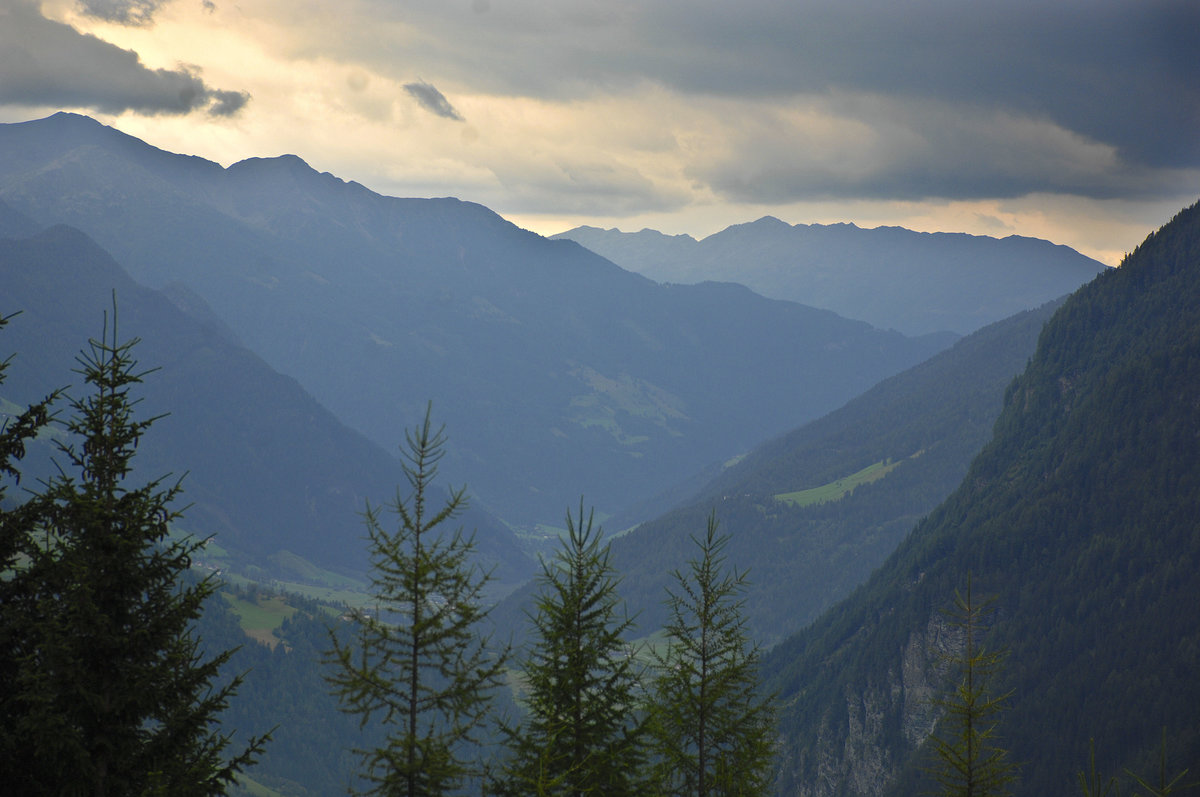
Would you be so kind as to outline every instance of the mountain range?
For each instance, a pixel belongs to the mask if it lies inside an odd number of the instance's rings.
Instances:
[[[960,484],[972,460],[989,439],[1007,386],[1032,356],[1040,331],[1061,300],[985,327],[927,361],[887,379],[834,412],[758,447],[705,486],[692,500],[612,541],[613,561],[623,575],[623,594],[649,630],[666,620],[661,597],[670,583],[670,572],[693,554],[692,538],[703,529],[709,512],[732,537],[725,555],[747,574],[754,588],[745,596],[744,615],[754,639],[768,646],[805,627],[862,582],[881,564],[920,519],[933,510]]]
[[[849,594],[879,566],[913,527],[959,485],[973,459],[990,438],[1007,387],[1032,356],[1043,325],[1061,303],[1061,299],[981,329],[923,363],[887,379],[832,413],[762,444],[714,476],[680,504],[611,541],[612,562],[622,576],[621,594],[641,630],[649,634],[666,620],[665,590],[672,585],[672,572],[695,553],[692,539],[704,529],[710,512],[730,535],[726,556],[752,583],[742,608],[749,633],[766,647],[804,628],[832,604]],[[493,613],[499,624],[520,636],[532,585],[510,594]]]
[[[1010,236],[1001,239],[957,233],[922,233],[897,227],[862,228],[847,223],[828,225],[790,225],[770,216],[751,223],[735,225],[699,240],[687,235],[668,236],[653,230],[632,233],[581,226],[552,237],[573,240],[627,268],[661,282],[692,283],[707,280],[734,280],[766,296],[799,302],[913,336],[947,329],[961,335],[1066,294],[1106,269],[1104,265],[1067,247],[1033,238]]]
[[[183,477],[185,510],[183,528],[204,537],[215,536],[219,544],[272,579],[303,576],[288,569],[293,555],[345,574],[362,574],[367,566],[361,514],[368,500],[377,505],[392,499],[404,478],[398,459],[340,422],[293,379],[273,370],[255,354],[236,344],[194,297],[189,297],[191,312],[184,312],[167,295],[136,284],[105,251],[76,229],[58,225],[27,238],[0,237],[0,313],[17,313],[0,339],[0,351],[14,353],[1,394],[13,404],[25,405],[60,387],[81,387],[73,369],[77,353],[114,324],[123,339],[140,338],[134,354],[148,372],[141,387],[139,412],[160,416],[138,446],[137,473],[146,479],[172,474]],[[506,525],[476,508],[461,520],[475,532],[480,551],[501,584],[515,585],[529,576],[535,564]],[[25,467],[29,477],[47,474],[53,452],[48,443],[31,451]],[[16,218],[0,205],[0,218]]]
[[[142,410],[159,418],[138,448],[139,475],[185,474],[185,526],[245,556],[266,580],[308,560],[351,575],[364,568],[360,517],[364,501],[387,501],[403,478],[392,451],[430,398],[455,447],[446,467],[481,498],[464,519],[506,590],[530,576],[535,561],[512,527],[557,520],[581,491],[605,509],[636,506],[673,487],[677,508],[612,539],[612,560],[624,573],[621,588],[647,634],[656,626],[665,574],[683,565],[710,510],[730,535],[729,564],[751,572],[744,608],[755,637],[769,645],[760,669],[780,713],[777,794],[907,796],[926,790],[927,740],[940,720],[935,698],[953,687],[941,658],[958,643],[942,612],[969,580],[996,608],[984,643],[1007,654],[996,685],[1012,693],[998,731],[1020,767],[1017,795],[1073,794],[1092,739],[1103,776],[1154,772],[1160,743],[1171,770],[1200,772],[1200,617],[1194,610],[1200,587],[1200,205],[1187,208],[1124,260],[1059,301],[1036,301],[970,334],[911,337],[729,284],[661,285],[570,242],[544,240],[469,202],[385,198],[287,157],[220,165],[159,150],[81,116],[59,116],[0,130],[0,313],[20,312],[0,335],[0,353],[15,352],[0,399],[20,405],[72,381],[72,356],[108,322],[141,339],[135,353],[147,369]],[[293,642],[255,650],[247,695],[288,707],[287,745],[264,768],[284,794],[343,779],[344,760],[329,701],[298,701],[281,683],[320,689],[321,608],[275,638]],[[518,589],[496,611],[516,617],[526,605]],[[49,453],[43,442],[28,464],[44,471]],[[225,613],[227,638],[238,640],[237,622]]]
[[[432,399],[436,418],[447,425],[452,446],[443,471],[507,521],[522,526],[560,523],[566,507],[585,493],[604,513],[630,506],[779,432],[830,411],[886,376],[919,362],[955,340],[949,333],[911,338],[803,305],[764,298],[734,284],[664,286],[623,269],[571,242],[548,240],[514,226],[482,206],[453,199],[395,199],[315,171],[295,156],[246,160],[226,168],[203,159],[167,153],[85,117],[58,113],[44,120],[0,126],[0,199],[39,225],[68,224],[88,234],[140,283],[156,290],[180,282],[209,306],[250,350],[301,385],[346,424],[391,450]]]

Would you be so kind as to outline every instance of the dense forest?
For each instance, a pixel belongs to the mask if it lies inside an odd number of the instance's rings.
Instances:
[[[1199,555],[1200,469],[1196,396],[1200,379],[1200,206],[1192,206],[1147,240],[1116,269],[1076,292],[1047,325],[1029,368],[1008,388],[994,438],[975,461],[959,489],[915,529],[865,585],[802,633],[778,646],[765,660],[769,681],[784,703],[780,791],[817,794],[912,793],[920,788],[921,743],[933,727],[923,695],[936,686],[933,650],[942,631],[938,612],[972,572],[979,593],[993,595],[998,613],[988,644],[1010,651],[1002,682],[1013,694],[1001,731],[1021,769],[1017,794],[1068,793],[1094,739],[1097,764],[1105,777],[1156,770],[1164,728],[1167,760],[1194,771],[1200,752],[1194,709],[1200,702],[1200,623],[1192,607],[1200,591],[1195,564]]]

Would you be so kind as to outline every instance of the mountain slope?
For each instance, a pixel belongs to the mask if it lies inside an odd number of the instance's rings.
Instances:
[[[75,356],[90,338],[99,338],[106,312],[111,322],[114,292],[122,338],[142,337],[135,353],[143,367],[160,369],[145,378],[143,412],[149,416],[165,413],[140,444],[135,468],[142,478],[186,473],[184,498],[189,504],[183,526],[265,566],[282,551],[289,551],[331,569],[362,573],[367,567],[360,514],[367,499],[376,504],[391,499],[404,480],[398,460],[336,420],[292,379],[276,373],[252,353],[230,342],[217,323],[188,316],[162,295],[134,283],[108,254],[76,229],[56,227],[26,239],[0,239],[0,313],[19,312],[0,341],[0,351],[16,352],[4,388],[5,397],[21,405],[79,379],[71,372]],[[528,576],[533,566],[510,531],[478,510],[463,520],[468,528],[477,527],[481,553],[497,567],[497,577],[512,584]]]
[[[584,492],[606,512],[635,503],[681,480],[701,463],[721,461],[780,431],[829,411],[891,373],[920,361],[952,342],[949,334],[912,340],[819,310],[760,297],[735,285],[659,286],[567,241],[551,241],[517,228],[481,206],[452,199],[420,200],[384,197],[310,168],[295,156],[250,160],[228,167],[163,152],[83,117],[62,114],[35,122],[0,126],[0,199],[42,224],[68,223],[90,234],[142,283],[157,289],[180,282],[198,294],[251,350],[300,383],[345,422],[382,445],[393,446],[432,398],[452,433],[444,472],[516,523],[560,522],[565,507]]]
[[[867,584],[805,631],[774,649],[763,664],[780,696],[784,736],[779,787],[780,794],[909,794],[921,791],[916,745],[929,733],[934,718],[928,699],[943,685],[935,675],[935,646],[948,644],[941,614],[971,572],[977,594],[994,595],[998,613],[988,645],[1010,651],[1002,686],[1015,692],[1001,730],[1015,760],[1024,763],[1015,794],[1070,794],[1094,736],[1098,764],[1105,774],[1158,771],[1154,750],[1166,728],[1171,769],[1200,771],[1200,616],[1194,610],[1200,587],[1200,453],[1200,413],[1200,211],[1200,204],[1185,210],[1114,269],[1074,294],[1047,325],[1032,363],[1008,391],[994,438],[976,459],[961,487],[917,528]]]
[[[948,233],[919,233],[896,227],[861,229],[852,224],[818,225],[788,225],[770,216],[751,223],[736,225],[698,241],[688,236],[666,236],[648,229],[634,234],[582,226],[553,237],[573,240],[625,267],[661,282],[737,281],[764,295],[832,310],[844,316],[913,335],[947,329],[963,334],[1070,292],[1105,269],[1103,265],[1066,247],[1035,239],[1012,236],[1003,239]]]
[[[799,630],[868,577],[920,518],[932,510],[961,482],[970,462],[990,437],[1007,385],[1028,361],[1042,326],[1057,306],[1057,302],[986,327],[918,366],[889,378],[836,411],[756,449],[709,484],[685,506],[645,524],[613,542],[613,561],[623,574],[622,594],[640,614],[640,623],[649,630],[662,621],[662,598],[672,569],[692,555],[690,538],[703,530],[707,514],[714,510],[723,530],[732,536],[727,553],[731,563],[749,571],[752,588],[746,596],[746,611],[754,637],[768,644]],[[816,493],[821,487],[869,470],[848,492]],[[815,491],[797,498],[780,498],[806,490]]]

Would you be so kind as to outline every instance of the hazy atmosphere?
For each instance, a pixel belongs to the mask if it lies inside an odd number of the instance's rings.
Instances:
[[[1200,0],[542,0],[0,0],[0,790],[7,794],[220,794],[236,797],[527,795],[854,797],[1200,794],[1200,612],[1200,438]]]
[[[484,204],[524,227],[549,235],[579,224],[704,235],[770,213],[790,223],[836,222],[1046,238],[1112,264],[1200,189],[1200,60],[1194,55],[1200,5],[1182,0],[1159,2],[797,2],[452,0],[346,0],[337,4],[306,0],[0,0],[0,122],[24,121],[63,109],[84,112],[167,150],[196,154],[228,165],[244,158],[295,153],[317,168],[396,196],[455,196]]]

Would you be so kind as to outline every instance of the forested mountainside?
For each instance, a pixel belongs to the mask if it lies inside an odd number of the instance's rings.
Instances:
[[[663,616],[662,594],[672,570],[690,554],[691,538],[702,532],[709,511],[732,536],[727,556],[748,572],[753,587],[746,597],[745,611],[755,638],[768,645],[799,630],[864,581],[913,527],[959,485],[971,461],[990,437],[1007,386],[1029,360],[1042,327],[1059,301],[983,328],[928,361],[884,381],[840,409],[756,449],[708,485],[693,501],[613,541],[613,558],[624,577],[622,592],[648,629],[658,628]]]
[[[582,226],[552,237],[573,240],[627,268],[661,282],[692,283],[707,280],[735,280],[766,296],[800,302],[913,335],[944,329],[964,334],[1070,292],[1105,269],[1104,265],[1067,247],[1037,239],[1013,236],[1001,239],[955,233],[921,233],[897,227],[862,229],[853,224],[789,225],[771,216],[750,223],[735,225],[698,241],[687,235],[667,236],[652,230],[630,233]]]
[[[67,223],[89,234],[141,283],[155,289],[182,282],[209,305],[243,343],[279,372],[290,375],[341,420],[390,451],[433,399],[452,439],[443,473],[513,524],[560,523],[565,507],[584,493],[604,512],[615,512],[677,483],[707,463],[723,461],[773,435],[830,411],[887,376],[920,362],[953,342],[953,334],[909,338],[813,308],[765,298],[734,284],[665,287],[625,270],[569,241],[552,241],[518,228],[482,206],[453,199],[397,199],[315,171],[295,156],[243,161],[230,167],[159,150],[85,117],[59,114],[40,121],[0,126],[0,200],[41,225]]]
[[[121,336],[142,338],[134,353],[145,369],[157,369],[145,378],[143,411],[149,416],[165,414],[138,449],[138,472],[145,479],[184,473],[185,527],[203,537],[214,535],[221,546],[263,569],[264,577],[293,578],[303,575],[289,570],[289,552],[327,568],[361,574],[367,568],[361,514],[367,500],[377,504],[392,499],[404,478],[397,458],[339,422],[292,379],[274,372],[259,357],[232,342],[211,314],[193,298],[190,316],[163,295],[136,284],[106,252],[77,230],[60,225],[28,238],[0,238],[0,314],[18,313],[0,338],[0,352],[15,352],[1,396],[21,407],[60,387],[79,382],[74,359],[90,338],[100,338],[106,318],[113,323],[113,302]],[[534,566],[510,529],[478,509],[462,520],[477,532],[481,555],[497,567],[497,580],[513,585],[529,576]],[[46,448],[32,452],[26,468],[45,472]]]
[[[703,532],[710,511],[730,535],[729,560],[749,572],[752,585],[744,606],[752,636],[767,645],[799,630],[866,579],[916,523],[959,485],[972,459],[990,438],[1006,387],[1030,359],[1042,326],[1060,302],[1053,302],[981,329],[928,361],[884,381],[836,411],[754,449],[680,505],[612,541],[613,560],[623,576],[621,592],[645,633],[658,629],[666,617],[662,596],[674,569],[691,555],[693,537]],[[495,612],[501,626],[520,628],[530,587],[513,594]]]
[[[960,488],[918,526],[866,584],[807,629],[776,647],[764,661],[764,671],[782,709],[778,794],[829,795],[919,794],[925,739],[937,714],[929,699],[948,685],[935,676],[936,648],[950,643],[943,614],[971,576],[975,594],[992,596],[996,612],[986,645],[1008,653],[996,690],[1013,690],[998,733],[1020,768],[1015,795],[1068,794],[1078,789],[1074,774],[1087,766],[1089,739],[1094,739],[1097,767],[1106,778],[1126,770],[1157,775],[1164,728],[1169,772],[1200,772],[1200,615],[1194,610],[1200,590],[1200,290],[1200,204],[1183,211],[1112,270],[1075,293],[1047,324],[1029,368],[1009,387],[994,438],[976,459]]]

